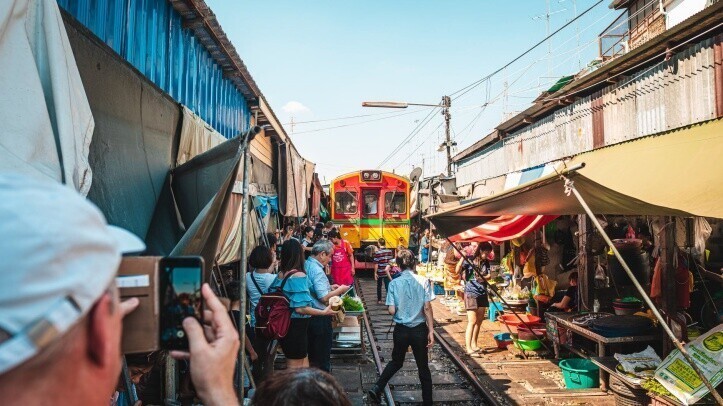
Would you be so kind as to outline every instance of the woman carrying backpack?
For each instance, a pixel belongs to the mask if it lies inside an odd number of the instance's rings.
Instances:
[[[292,311],[290,322],[286,335],[279,340],[282,349],[287,360],[287,368],[292,369],[309,367],[308,354],[308,344],[307,333],[310,316],[330,316],[336,313],[329,307],[323,310],[313,309],[313,301],[310,290],[311,284],[304,270],[304,257],[302,248],[298,240],[292,239],[283,242],[278,276],[271,285],[270,290],[279,289],[289,301],[289,306]]]
[[[266,294],[276,277],[270,270],[272,264],[276,261],[275,254],[270,248],[263,245],[259,245],[253,249],[248,259],[248,263],[249,267],[252,271],[246,274],[246,288],[249,301],[250,326],[252,331],[251,338],[254,349],[258,357],[253,363],[253,376],[256,383],[260,383],[269,373],[273,372],[273,366],[276,350],[276,345],[271,345],[272,341],[267,338],[262,334],[256,334],[255,330],[256,324],[255,311],[260,298],[264,294]]]

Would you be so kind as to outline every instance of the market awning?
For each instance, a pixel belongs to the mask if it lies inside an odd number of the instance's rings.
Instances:
[[[550,215],[519,215],[517,216],[502,216],[456,235],[449,237],[452,242],[465,241],[481,242],[488,241],[500,242],[522,237],[530,232],[539,228],[554,220],[558,216]]]
[[[571,180],[595,213],[642,215],[698,216],[723,218],[723,172],[720,162],[723,152],[723,120],[719,119],[654,136],[580,154],[559,167],[557,172],[490,197],[476,200],[452,209],[437,213],[428,217],[443,235],[455,235],[500,216],[531,215],[567,215],[585,213],[576,198],[566,196],[562,173]],[[577,168],[576,172],[568,172],[568,168]]]

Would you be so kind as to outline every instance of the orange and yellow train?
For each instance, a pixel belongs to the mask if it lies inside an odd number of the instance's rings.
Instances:
[[[378,239],[383,237],[387,243],[387,248],[395,248],[400,245],[407,246],[410,234],[410,183],[409,179],[391,173],[375,170],[361,170],[337,177],[330,185],[331,211],[332,221],[346,240],[350,242],[356,253],[358,267],[368,267],[368,258],[364,253],[364,247],[377,243]]]

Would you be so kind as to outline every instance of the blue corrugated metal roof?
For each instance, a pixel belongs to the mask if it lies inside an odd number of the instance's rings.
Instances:
[[[188,107],[228,139],[249,128],[251,113],[248,103],[232,81],[223,77],[223,71],[190,30],[182,28],[182,18],[166,0],[57,0],[58,4],[149,79],[176,100]]]

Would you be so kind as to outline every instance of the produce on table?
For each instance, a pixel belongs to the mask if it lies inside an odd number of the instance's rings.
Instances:
[[[364,309],[363,304],[359,298],[355,297],[346,296],[342,298],[344,309],[347,311],[363,311]]]

